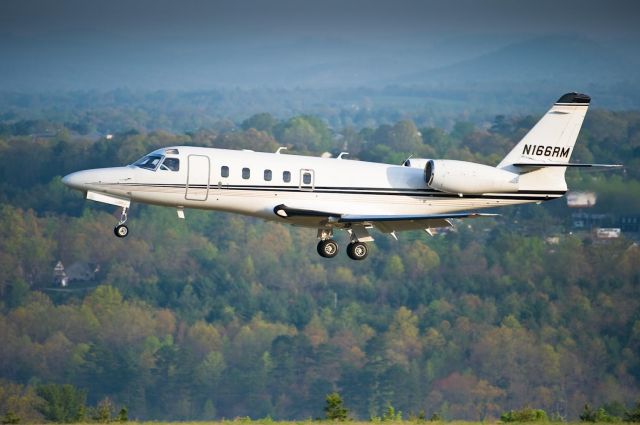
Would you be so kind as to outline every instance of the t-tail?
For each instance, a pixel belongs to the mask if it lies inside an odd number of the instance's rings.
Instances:
[[[556,191],[566,191],[565,171],[569,167],[620,167],[616,165],[592,164],[571,163],[570,159],[583,122],[591,100],[589,96],[575,92],[563,95],[500,163],[497,168],[520,174],[519,181],[519,190]]]

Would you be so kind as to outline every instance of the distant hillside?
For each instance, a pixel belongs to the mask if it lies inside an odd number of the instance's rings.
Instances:
[[[571,87],[593,84],[607,84],[623,81],[639,82],[632,59],[605,47],[597,42],[582,37],[564,36],[547,36],[516,43],[486,54],[448,66],[433,70],[410,74],[401,79],[405,82],[449,84],[456,83],[487,83],[491,84],[501,82],[551,82]]]

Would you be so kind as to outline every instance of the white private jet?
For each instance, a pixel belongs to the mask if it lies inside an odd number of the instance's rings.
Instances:
[[[336,257],[339,248],[332,235],[335,229],[348,231],[351,242],[347,248],[348,257],[362,261],[368,254],[367,242],[374,241],[369,232],[372,228],[394,236],[397,231],[423,229],[429,233],[432,228],[452,226],[451,219],[493,216],[469,211],[477,209],[544,201],[561,197],[568,191],[564,176],[567,167],[616,167],[612,165],[568,163],[590,101],[590,96],[570,92],[562,96],[544,116],[496,167],[465,161],[410,158],[402,165],[375,163],[338,158],[324,158],[281,154],[281,148],[275,153],[265,153],[182,146],[158,149],[128,166],[79,171],[62,178],[67,186],[84,192],[87,199],[119,206],[122,210],[121,218],[114,230],[117,237],[127,237],[127,212],[132,201],[176,208],[178,217],[184,218],[184,208],[210,209],[242,214],[294,225],[317,229],[318,253],[325,258]]]

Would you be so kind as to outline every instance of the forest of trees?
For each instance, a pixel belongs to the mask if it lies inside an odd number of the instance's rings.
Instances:
[[[173,210],[134,204],[130,217],[133,234],[124,241],[113,236],[114,209],[87,201],[62,185],[59,177],[76,170],[129,163],[157,147],[180,144],[269,151],[288,145],[290,154],[350,151],[352,158],[399,163],[407,157],[443,157],[495,164],[538,118],[529,116],[499,116],[485,126],[457,120],[450,128],[419,127],[409,119],[360,127],[331,128],[318,116],[301,115],[280,119],[263,112],[235,122],[225,120],[188,132],[157,131],[138,124],[107,139],[86,126],[85,115],[72,113],[63,120],[24,120],[5,114],[0,127],[0,416],[12,408],[24,421],[44,419],[37,407],[38,390],[49,384],[68,384],[83,391],[92,406],[106,399],[127,408],[131,419],[204,419],[241,417],[291,419],[322,417],[326,394],[338,391],[354,417],[366,419],[380,414],[390,404],[407,415],[422,411],[449,419],[497,419],[505,411],[531,406],[565,419],[577,419],[586,402],[613,410],[633,405],[640,396],[640,248],[631,234],[605,243],[569,230],[570,214],[563,201],[504,209],[498,218],[457,222],[456,230],[431,237],[419,232],[401,234],[399,241],[379,236],[367,262],[357,263],[344,258],[322,259],[315,253],[315,232],[222,213],[187,211],[186,221],[178,220]],[[599,197],[595,211],[612,214],[640,214],[640,112],[589,111],[573,160],[626,164],[624,171],[600,174],[571,172],[570,187],[595,189]],[[53,282],[53,268],[59,260],[67,266],[76,262],[91,264],[97,271],[90,282],[71,282],[65,289]]]

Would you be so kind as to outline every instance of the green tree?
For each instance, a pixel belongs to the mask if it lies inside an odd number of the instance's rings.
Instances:
[[[297,149],[309,152],[322,152],[331,150],[332,144],[332,138],[330,130],[324,122],[318,118],[312,116],[304,115],[291,118],[291,119],[274,129],[275,136],[283,145],[292,146]]]
[[[504,422],[548,422],[548,416],[544,410],[528,408],[524,408],[519,410],[514,410],[504,413],[500,416],[500,420]]]
[[[107,423],[111,422],[113,414],[115,413],[115,406],[111,400],[107,397],[106,397],[100,401],[94,409],[92,409],[92,419],[97,422],[102,423]]]
[[[59,385],[55,384],[39,385],[36,390],[37,395],[44,400],[44,404],[40,409],[46,420],[61,423],[72,423],[82,421],[85,417],[86,408],[85,404],[86,400],[86,393],[70,384]]]
[[[633,409],[628,412],[626,412],[624,416],[624,420],[627,422],[636,422],[636,423],[640,422],[640,401],[638,401],[634,407]]]
[[[338,392],[334,392],[326,395],[325,416],[326,419],[334,421],[346,421],[348,418],[348,410],[344,407],[342,399]]]
[[[273,128],[277,124],[277,120],[269,113],[259,113],[253,115],[242,122],[241,127],[244,130],[248,130],[252,128],[256,130],[271,133]]]
[[[41,422],[43,418],[38,409],[42,406],[44,401],[38,397],[33,387],[17,384],[0,379],[0,415],[4,415],[0,419],[4,423],[19,423],[17,422],[30,423]]]

